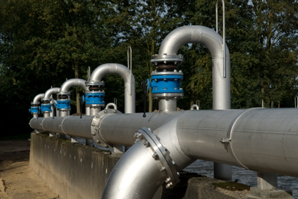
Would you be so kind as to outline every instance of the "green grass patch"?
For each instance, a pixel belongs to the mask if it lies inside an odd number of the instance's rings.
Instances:
[[[219,187],[227,190],[234,191],[239,191],[250,190],[250,186],[235,182],[216,182],[218,183],[212,183],[212,185],[216,186],[214,187]]]

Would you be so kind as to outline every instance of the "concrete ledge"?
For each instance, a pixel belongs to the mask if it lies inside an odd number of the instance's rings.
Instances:
[[[51,137],[51,138],[46,135],[32,133],[31,136],[30,159],[30,165],[36,174],[42,178],[54,192],[64,199],[97,199],[101,197],[108,177],[114,166],[120,157],[113,157],[108,153],[95,148],[78,144],[73,144],[68,141]]]

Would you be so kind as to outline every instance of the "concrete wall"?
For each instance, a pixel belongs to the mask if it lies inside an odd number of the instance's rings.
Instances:
[[[49,137],[45,134],[41,134],[31,133],[30,164],[36,174],[42,178],[48,185],[51,189],[63,199],[97,199],[101,198],[106,182],[110,173],[120,157],[113,156],[108,152],[102,151],[93,147],[70,143],[68,140]],[[204,177],[200,177],[196,174],[191,174],[183,172],[180,175],[180,182],[174,188],[169,190],[162,187],[157,191],[153,199],[191,199],[195,198],[202,199],[216,199],[220,198],[225,199],[230,199],[243,198],[238,194],[247,194],[245,193],[217,190],[211,183],[220,181]]]
[[[49,187],[63,199],[100,199],[108,177],[114,166],[120,157],[114,157],[108,153],[95,148],[78,144],[73,144],[68,141],[56,138],[49,138],[48,135],[31,133],[30,164],[36,174],[42,178],[49,186]]]

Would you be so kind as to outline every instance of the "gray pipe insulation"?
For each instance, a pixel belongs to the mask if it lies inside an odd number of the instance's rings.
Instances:
[[[298,177],[297,165],[298,161],[298,124],[298,109],[248,109],[246,110],[229,110],[189,111],[166,113],[148,113],[148,117],[142,119],[142,114],[107,114],[96,128],[101,130],[96,133],[106,142],[110,144],[120,144],[124,145],[133,144],[135,133],[143,126],[149,127],[157,136],[162,146],[167,149],[170,158],[175,162],[174,167],[178,172],[197,159],[201,159],[239,166],[255,171],[275,173]],[[163,166],[158,159],[153,159],[156,150],[142,144],[147,140],[141,139],[125,153],[112,172],[107,183],[103,198],[150,198],[155,193],[156,189],[168,179],[168,172],[160,173]],[[67,135],[89,138],[91,133],[90,126],[95,117],[87,116],[81,118],[73,116],[63,118],[31,118],[30,125],[33,129],[69,134]],[[142,190],[149,188],[151,195]],[[134,172],[127,174],[133,168]],[[133,166],[128,170],[128,165]],[[145,189],[139,189],[142,185]],[[126,189],[127,185],[131,189]],[[153,186],[148,188],[149,184]],[[144,178],[140,177],[145,174]],[[129,121],[137,121],[132,123]],[[127,182],[135,182],[130,184]]]

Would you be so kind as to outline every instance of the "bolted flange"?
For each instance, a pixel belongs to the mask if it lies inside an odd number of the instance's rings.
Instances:
[[[167,176],[168,176],[166,180],[165,181],[165,187],[168,188],[172,188],[180,181],[179,178],[179,174],[176,169],[175,164],[175,162],[171,159],[169,151],[163,146],[159,140],[159,138],[149,129],[145,127],[141,128],[136,134],[135,132],[135,137],[137,138],[136,142],[138,141],[142,141],[145,147],[150,147],[153,152],[152,156],[155,160],[160,162],[160,171],[162,172],[166,172]]]

